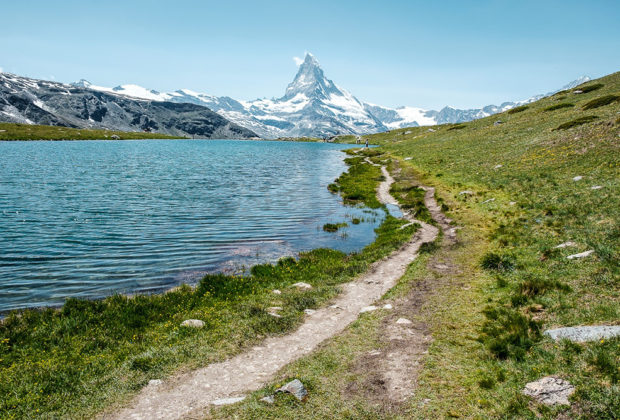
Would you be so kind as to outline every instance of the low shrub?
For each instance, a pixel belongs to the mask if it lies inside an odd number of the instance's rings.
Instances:
[[[588,86],[580,87],[576,87],[573,91],[579,90],[583,93],[588,93],[599,89],[605,86],[601,83],[597,83]]]
[[[451,130],[458,130],[466,128],[466,125],[464,124],[458,124],[453,126],[447,129],[450,131]]]
[[[574,107],[574,104],[570,103],[562,103],[554,105],[548,107],[543,110],[546,112],[548,112],[556,110],[565,108],[569,108]]]
[[[589,123],[597,119],[598,117],[596,116],[591,115],[587,116],[581,117],[571,121],[564,123],[557,127],[554,131],[559,130],[564,130],[585,124]]]
[[[600,107],[616,102],[620,101],[620,95],[607,95],[594,99],[586,103],[583,107],[584,110],[594,109]]]
[[[522,106],[516,107],[511,109],[506,112],[509,114],[514,114],[522,112],[528,109],[530,107],[526,105],[524,105]]]

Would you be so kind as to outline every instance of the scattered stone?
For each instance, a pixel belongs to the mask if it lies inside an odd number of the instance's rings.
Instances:
[[[164,383],[163,382],[161,379],[153,379],[148,382],[148,386],[158,386]]]
[[[576,94],[580,94],[584,92],[581,90],[574,90],[573,93]]]
[[[399,318],[396,322],[396,324],[401,324],[405,325],[412,324],[412,321],[409,320],[404,318]]]
[[[311,315],[315,313],[317,311],[313,309],[305,309],[304,312],[307,315]]]
[[[113,135],[109,137],[113,140],[120,140],[120,137],[117,135]],[[78,134],[80,134],[79,132]]]
[[[362,314],[360,313],[370,312],[374,311],[378,309],[379,308],[373,305],[371,305],[362,308],[359,313]]]
[[[235,397],[219,399],[212,401],[212,405],[220,406],[234,404],[243,401],[246,397],[244,396],[240,396],[242,397]]]
[[[296,397],[299,401],[303,401],[307,397],[308,393],[305,387],[302,382],[297,379],[295,379],[280,388],[276,390],[276,393],[280,392],[285,393],[289,393]]]
[[[465,190],[460,192],[459,191],[459,195],[473,195],[474,193],[473,191],[469,190]]]
[[[343,308],[337,305],[330,305],[329,308],[333,309],[342,310]]]
[[[408,135],[412,133],[412,131],[408,130],[409,131],[405,131],[404,134],[404,135]]]
[[[499,164],[495,166],[494,169],[498,169],[504,166],[501,164]]]
[[[568,382],[562,379],[554,377],[544,377],[536,381],[528,383],[523,390],[522,393],[535,399],[539,402],[548,405],[571,405],[567,398],[574,393],[575,387]]]
[[[511,206],[513,206],[517,204],[516,202],[512,201],[510,201],[509,204]]]
[[[494,122],[494,125],[497,126],[503,124],[503,121],[499,120],[498,120]]]
[[[373,350],[369,352],[368,355],[373,356],[377,356],[382,354],[383,353],[379,350]]]
[[[408,161],[409,161],[413,159],[412,157],[408,157],[403,160]]]
[[[579,181],[583,179],[583,176],[575,176],[572,180],[576,182],[577,181]]]
[[[589,189],[594,190],[598,190],[603,188],[602,186],[598,185],[594,186],[593,186]]]
[[[389,310],[393,309],[393,306],[392,305],[388,303],[389,304],[385,304],[383,307],[383,309],[385,309]]]
[[[587,257],[594,253],[594,250],[589,250],[584,252],[567,256],[566,258],[570,260],[575,259],[577,259]]]
[[[567,241],[567,242],[562,243],[554,247],[555,248],[561,249],[563,248],[575,246],[577,245],[576,243],[571,241]]]
[[[203,328],[205,324],[204,321],[195,319],[190,319],[183,321],[180,325],[183,327],[199,328]]]
[[[273,294],[280,295],[282,292],[280,290],[276,289],[275,288],[272,292]]]
[[[495,201],[495,198],[491,198],[491,199],[486,200],[481,203],[483,204]]]
[[[587,326],[567,327],[552,329],[545,331],[544,334],[557,341],[563,339],[567,339],[574,342],[582,342],[595,341],[612,338],[620,335],[620,326],[610,326],[603,325],[599,326]]]
[[[282,316],[277,312],[282,310],[282,307],[271,307],[267,308],[267,313],[272,316],[277,318],[281,318]]]
[[[275,399],[273,395],[269,395],[260,399],[260,401],[262,401],[268,404],[273,404],[275,401]]]
[[[434,132],[437,130],[435,130],[431,128],[430,128],[426,131],[430,132]]]
[[[313,287],[309,284],[304,282],[299,282],[294,284],[290,287],[294,287],[297,288],[299,290],[311,290],[312,288]]]

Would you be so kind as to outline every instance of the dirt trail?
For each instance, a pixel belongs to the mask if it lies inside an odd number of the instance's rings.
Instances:
[[[333,301],[331,306],[320,309],[307,316],[303,324],[295,331],[285,336],[268,338],[259,346],[228,360],[168,379],[163,384],[146,386],[127,407],[116,413],[104,415],[105,419],[172,419],[200,417],[215,402],[222,399],[240,397],[261,387],[275,376],[282,367],[311,352],[323,341],[340,333],[358,317],[361,309],[372,304],[396,284],[408,266],[416,257],[421,244],[434,241],[438,234],[436,227],[406,216],[411,221],[422,225],[412,240],[386,258],[373,264],[368,272],[353,281],[342,286],[343,292]],[[389,194],[390,186],[394,181],[386,169],[381,167],[385,180],[380,184],[377,194],[379,201],[388,204],[397,204],[396,200]]]

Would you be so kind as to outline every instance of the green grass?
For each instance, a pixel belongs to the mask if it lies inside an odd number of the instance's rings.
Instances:
[[[79,129],[56,126],[35,125],[8,123],[0,123],[0,141],[3,140],[101,140],[110,139],[114,136],[118,136],[120,140],[137,139],[181,139],[186,137],[171,136],[157,133],[131,132],[114,131],[99,129]]]
[[[322,229],[327,232],[336,232],[341,228],[346,227],[349,225],[347,223],[343,222],[339,223],[330,223],[324,224]]]
[[[298,259],[285,258],[276,263],[253,266],[250,275],[237,276],[211,275],[205,277],[196,288],[183,286],[161,295],[116,296],[94,301],[71,299],[60,309],[28,310],[11,313],[0,325],[0,418],[78,418],[91,417],[115,404],[122,404],[151,379],[164,378],[180,369],[190,369],[223,360],[259,342],[267,336],[281,334],[291,330],[303,320],[303,309],[319,307],[338,294],[340,285],[368,269],[371,263],[384,257],[407,241],[415,230],[415,225],[400,229],[404,221],[388,216],[378,229],[375,241],[357,253],[348,254],[328,249],[320,249],[300,254]],[[342,176],[339,191],[345,196],[359,190],[361,204],[377,186],[381,175],[378,168],[353,159],[348,173]],[[189,317],[205,321],[205,329],[181,328],[180,323]],[[300,291],[290,286],[300,280],[314,285],[311,291]],[[267,307],[282,306],[281,319],[269,315]],[[283,291],[280,295],[272,294],[274,288]],[[368,204],[377,205],[374,195]]]
[[[608,98],[620,89],[620,72],[575,90],[584,91],[578,95],[569,94],[576,106],[562,108],[562,112],[548,112],[558,97],[545,98],[529,105],[528,112],[502,114],[503,125],[494,127],[495,116],[466,123],[464,129],[450,131],[450,125],[437,126],[435,132],[428,132],[426,127],[415,127],[369,136],[371,143],[380,145],[384,153],[411,158],[407,162],[425,183],[435,186],[449,206],[451,218],[464,227],[459,236],[472,232],[470,246],[478,250],[470,255],[477,267],[463,260],[462,269],[470,274],[463,282],[472,288],[470,299],[437,303],[438,319],[448,319],[444,312],[450,308],[461,313],[460,317],[450,317],[452,336],[443,335],[441,324],[435,330],[435,339],[423,374],[424,382],[417,392],[434,401],[419,412],[447,416],[449,411],[465,418],[554,418],[562,413],[571,418],[617,418],[620,414],[620,387],[617,381],[619,340],[582,344],[556,343],[539,333],[545,329],[558,326],[617,323],[620,318],[619,292],[620,228],[619,176],[620,158],[618,115],[620,104]],[[547,375],[556,375],[567,379],[577,387],[572,407],[547,408],[533,403],[520,393],[525,383]],[[464,340],[459,347],[450,343],[459,340],[461,330],[470,331],[478,344],[471,343],[471,359],[464,360],[461,353],[469,346]],[[580,260],[568,260],[566,256],[590,249],[595,251],[593,256]],[[556,250],[555,245],[571,240],[577,243],[576,247]],[[462,190],[472,190],[474,195],[460,195]],[[576,175],[584,176],[581,181],[572,181]],[[500,371],[504,380],[496,379]],[[603,189],[590,189],[599,184]],[[605,102],[605,106],[589,107]]]

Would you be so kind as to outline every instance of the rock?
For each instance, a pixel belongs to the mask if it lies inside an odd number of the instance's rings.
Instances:
[[[285,393],[289,393],[296,397],[299,401],[303,401],[307,397],[308,393],[305,387],[302,382],[297,379],[295,379],[280,388],[276,390],[276,393],[281,392]]]
[[[567,339],[574,342],[582,342],[595,341],[612,338],[620,335],[620,326],[608,326],[602,325],[600,326],[587,326],[567,327],[552,329],[545,331],[544,334],[555,340]]]
[[[566,258],[570,260],[575,259],[577,259],[587,257],[594,253],[594,250],[589,250],[584,252],[567,256]]]
[[[269,395],[260,399],[260,401],[262,401],[268,404],[273,404],[275,401],[275,399],[273,395]]]
[[[584,92],[581,90],[574,90],[573,93],[576,94],[580,94]]]
[[[183,321],[180,325],[183,327],[199,328],[203,328],[205,324],[204,321],[195,319],[190,319]]]
[[[503,124],[503,121],[499,120],[497,121],[495,121],[494,124],[496,126]]]
[[[305,309],[304,312],[307,315],[311,315],[315,313],[317,311],[313,309]]]
[[[434,132],[437,130],[435,130],[431,128],[430,128],[426,131],[430,132]]]
[[[148,382],[148,386],[158,386],[164,383],[163,382],[161,379],[153,379]]]
[[[412,133],[412,131],[408,130],[409,131],[405,131],[404,134],[404,135],[408,135]]]
[[[562,249],[568,247],[576,246],[577,245],[576,243],[571,241],[567,241],[567,242],[562,243],[554,247],[555,248]]]
[[[598,190],[603,188],[602,186],[598,185],[594,186],[593,186],[589,189],[594,190]]]
[[[267,313],[272,316],[277,318],[281,318],[282,316],[277,312],[282,310],[282,307],[271,307],[267,308]]]
[[[280,295],[282,292],[280,290],[276,289],[275,288],[272,292],[273,294]]]
[[[474,193],[473,191],[469,190],[465,190],[460,192],[459,191],[459,195],[473,195]]]
[[[311,290],[312,288],[313,287],[309,284],[304,282],[299,282],[294,284],[290,287],[294,287],[297,288],[299,290]]]
[[[583,176],[576,176],[573,178],[571,179],[576,182],[577,181],[579,181],[583,179]]]
[[[501,164],[499,164],[495,166],[494,169],[498,169],[504,166]]]
[[[214,400],[211,404],[213,405],[220,406],[234,404],[238,402],[242,401],[247,397],[243,396],[240,396],[242,397],[233,397]]]
[[[393,309],[393,306],[392,305],[388,303],[389,304],[385,304],[383,307],[383,309],[385,309],[389,310]]]
[[[523,390],[522,393],[535,399],[539,402],[548,405],[571,405],[567,398],[574,393],[575,389],[569,382],[559,378],[553,377],[544,377],[536,381],[528,383]]]
[[[371,306],[362,307],[359,313],[362,314],[360,313],[370,312],[374,311],[378,309],[379,308],[373,305],[369,305]]]
[[[399,318],[396,322],[396,324],[401,324],[405,325],[412,324],[412,321],[409,320],[404,318]]]
[[[408,157],[403,160],[408,161],[409,161],[413,159],[412,157]]]
[[[481,203],[483,204],[495,201],[495,198],[491,198],[491,199],[486,200]]]

